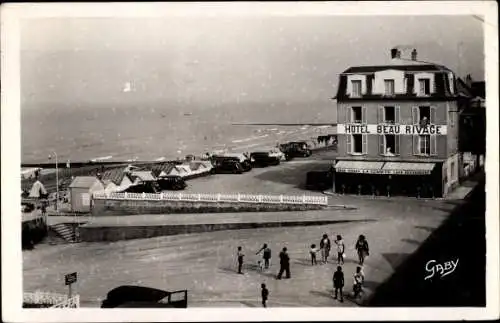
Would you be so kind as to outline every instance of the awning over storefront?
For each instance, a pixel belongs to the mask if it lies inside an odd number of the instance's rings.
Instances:
[[[384,162],[380,162],[358,161],[339,161],[335,166],[336,172],[349,173],[372,174],[380,174]]]
[[[418,163],[396,162],[386,162],[382,169],[382,174],[395,175],[430,175],[435,166],[435,163]]]

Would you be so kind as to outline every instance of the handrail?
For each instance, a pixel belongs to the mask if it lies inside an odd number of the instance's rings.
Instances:
[[[96,200],[106,200],[110,199],[119,200],[141,200],[150,201],[154,200],[175,201],[186,201],[217,202],[229,202],[252,203],[277,204],[302,204],[325,205],[329,204],[327,196],[312,195],[290,196],[291,195],[247,194],[236,193],[230,194],[208,193],[176,193],[172,192],[152,193],[124,193],[94,192],[92,198]]]

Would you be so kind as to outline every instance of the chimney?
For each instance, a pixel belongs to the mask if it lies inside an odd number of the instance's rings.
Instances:
[[[414,49],[413,50],[411,53],[411,59],[412,61],[416,61],[417,59],[417,51],[418,50]]]
[[[391,59],[400,58],[399,56],[400,56],[399,50],[396,48],[392,48],[391,51]]]
[[[472,79],[470,74],[467,74],[466,79],[465,77],[465,82],[469,88],[470,86],[471,88],[472,83]]]

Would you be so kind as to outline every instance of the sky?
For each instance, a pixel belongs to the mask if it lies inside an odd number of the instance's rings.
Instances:
[[[282,16],[226,17],[102,18],[39,18],[24,21],[21,25],[21,92],[23,108],[36,107],[44,104],[103,105],[130,102],[170,102],[200,104],[228,104],[236,102],[282,103],[311,102],[326,102],[335,95],[339,74],[350,66],[382,64],[389,59],[390,48],[399,44],[417,48],[419,59],[443,64],[461,75],[471,74],[474,80],[484,80],[484,56],[483,29],[480,21],[471,16]],[[132,91],[123,92],[126,82],[132,82]]]

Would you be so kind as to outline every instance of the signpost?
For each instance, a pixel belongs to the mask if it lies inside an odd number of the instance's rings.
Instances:
[[[69,298],[73,297],[72,296],[72,284],[76,283],[77,281],[77,272],[72,272],[74,273],[66,274],[65,277],[65,286],[66,284],[69,288]]]

